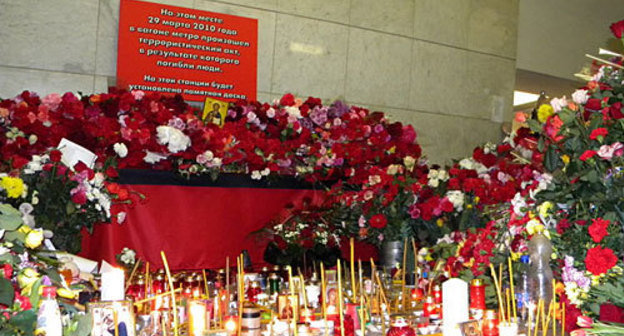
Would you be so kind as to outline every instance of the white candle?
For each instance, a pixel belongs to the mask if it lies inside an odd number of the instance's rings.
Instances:
[[[469,317],[468,284],[464,281],[457,278],[452,278],[443,283],[442,287],[443,317],[444,315],[443,330],[444,336],[461,336],[462,334],[457,323],[468,321]]]
[[[116,268],[104,261],[103,260],[101,270],[101,301],[119,301],[125,299],[124,272],[123,270]]]

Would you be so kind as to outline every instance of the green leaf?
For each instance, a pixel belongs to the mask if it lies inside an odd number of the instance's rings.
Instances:
[[[527,121],[527,122],[529,126],[532,131],[538,133],[542,131],[542,124],[537,121],[538,120],[531,119]]]
[[[574,121],[576,117],[575,112],[566,109],[562,109],[558,114],[561,120],[563,121],[564,125],[571,123]]]
[[[559,156],[554,147],[555,146],[549,146],[549,147],[545,154],[544,161],[544,165],[547,170],[552,172],[553,171],[557,169],[561,164],[562,166],[562,162]]]
[[[4,239],[7,241],[17,241],[24,242],[25,240],[26,234],[22,232],[16,231],[12,231],[10,232],[6,232],[4,236]]]
[[[72,320],[69,325],[65,327],[64,334],[74,336],[87,336],[91,333],[93,320],[92,318],[92,314],[77,314]]]
[[[53,268],[51,267],[44,270],[43,269],[43,273],[49,277],[53,282],[60,283],[62,280],[58,272]]]
[[[21,213],[10,205],[8,204],[0,204],[0,229],[12,231],[16,230],[22,223]]]
[[[36,318],[36,313],[32,309],[30,310],[22,311],[17,314],[8,321],[17,328],[23,331],[23,333],[27,335],[31,335],[34,333]]]
[[[10,281],[5,278],[0,278],[0,304],[2,304],[10,307],[13,304],[14,298],[15,293]]]

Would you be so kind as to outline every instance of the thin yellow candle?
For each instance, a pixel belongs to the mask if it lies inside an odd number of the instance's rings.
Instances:
[[[499,305],[499,309],[502,321],[505,321],[504,307],[501,290],[497,277],[496,272],[492,264],[489,264],[494,283],[497,294]]]
[[[132,280],[140,264],[140,262],[136,261],[138,262],[135,262],[134,266],[127,281],[125,285],[125,290],[127,291],[128,288],[132,282]]]
[[[172,279],[166,256],[164,252],[165,251],[161,251],[161,258],[162,258],[166,273],[168,281],[171,291],[171,298],[173,309],[173,318],[174,336],[178,336],[179,334],[178,330],[178,326],[177,305],[175,295],[173,290],[174,288],[173,279]]]
[[[352,236],[350,239],[350,265],[351,281],[351,285],[353,298],[353,302],[356,302],[357,292],[356,284],[355,279],[355,268],[354,247],[354,239]]]
[[[552,336],[556,335],[556,312],[558,305],[557,306],[556,293],[556,280],[552,278],[552,304],[553,310],[552,331]]]
[[[342,282],[341,260],[337,260],[338,286],[338,297],[339,301],[338,304],[340,324],[341,336],[345,336],[344,329],[343,308]]]
[[[119,336],[118,318],[118,313],[116,309],[117,308],[113,308],[113,316],[114,332],[114,336]]]
[[[228,293],[228,299],[229,297],[229,293],[230,279],[229,274],[230,270],[229,261],[229,256],[227,256],[226,259],[226,290]]]
[[[507,287],[505,291],[506,303],[506,311],[508,322],[512,322],[510,320],[511,314],[510,289],[508,288]]]
[[[208,288],[206,272],[205,273],[205,269],[202,269],[203,282],[204,282],[205,293],[206,299],[209,299],[210,297],[209,288]]]
[[[542,301],[541,312],[541,319],[542,329],[546,329],[548,326],[546,322],[545,303],[545,301]]]
[[[238,272],[237,276],[238,296],[238,302],[239,300],[238,309],[238,313],[237,334],[239,336],[241,336],[242,330],[242,315],[243,311],[244,293],[244,276],[243,259],[242,254],[237,260]]]
[[[358,259],[358,277],[359,293],[362,294],[366,295],[365,291],[363,287],[363,272],[362,263],[361,259]]]
[[[511,291],[511,295],[513,311],[513,317],[515,322],[517,322],[517,314],[516,303],[514,285],[514,277],[512,263],[511,257],[509,257],[508,260],[509,274]]]
[[[566,317],[566,309],[565,302],[562,301],[561,303],[562,309],[561,330],[561,336],[565,336]]]
[[[361,332],[361,336],[365,336],[365,329],[364,306],[360,303],[360,307],[358,313],[359,313],[360,323]],[[363,302],[362,301],[362,297],[360,297],[360,302]]]
[[[154,295],[148,298],[147,298],[134,302],[134,305],[138,305],[142,304],[146,302],[152,301],[165,296],[169,296],[175,293],[180,292],[183,290],[179,288],[173,291],[169,291]]]
[[[540,322],[540,318],[542,310],[541,310],[543,303],[542,299],[539,299],[538,302],[536,309],[535,322],[535,328],[533,336],[537,336],[537,335],[539,328]]]
[[[308,308],[307,295],[306,295],[304,279],[303,275],[299,272],[300,285],[300,289],[303,297],[304,305],[304,309],[307,310]]]
[[[548,325],[549,327],[551,317],[554,318],[554,306],[552,300],[551,301],[549,304],[548,311],[548,315],[547,313],[545,321],[543,324],[542,336],[546,336],[548,332]]]
[[[402,309],[405,310],[406,308],[406,296],[405,292],[406,274],[407,269],[406,266],[407,258],[408,242],[407,238],[404,239],[403,250],[403,262],[401,266],[402,270],[401,292],[402,300]]]
[[[145,271],[145,297],[146,299],[149,295],[150,291],[150,283],[151,285],[150,275],[149,270],[150,272],[150,266],[149,262],[146,262]],[[145,313],[147,313],[149,309],[149,307],[147,304],[143,309]]]
[[[532,313],[532,308],[530,305],[528,308],[528,322],[527,335],[530,336],[531,336],[531,331],[533,314]]]
[[[322,298],[322,311],[324,322],[324,334],[326,335],[328,334],[327,319],[327,312],[326,307],[327,295],[325,281],[325,272],[324,265],[321,261],[320,268],[321,266],[321,288],[322,294],[321,292]]]

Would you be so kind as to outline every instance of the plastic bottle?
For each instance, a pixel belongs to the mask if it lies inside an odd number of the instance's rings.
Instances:
[[[37,316],[37,330],[42,332],[47,336],[62,336],[63,330],[60,310],[57,302],[55,298],[56,296],[56,288],[52,286],[44,286],[42,290],[43,300],[41,301]]]
[[[527,254],[520,257],[520,263],[517,267],[517,277],[515,287],[515,293],[517,304],[517,308],[519,313],[522,320],[526,320],[528,316],[528,307],[530,299],[529,272],[529,266],[530,258]]]
[[[550,240],[539,230],[531,239],[529,243],[530,263],[529,280],[529,286],[530,296],[533,304],[537,304],[540,299],[547,305],[549,304],[552,298],[552,286],[553,274],[550,265],[550,259],[552,252],[552,246]]]

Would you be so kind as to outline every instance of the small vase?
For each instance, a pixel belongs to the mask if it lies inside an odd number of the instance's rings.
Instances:
[[[389,270],[398,266],[396,265],[402,263],[403,255],[403,241],[388,241],[382,243],[380,253],[380,263],[382,267]]]

